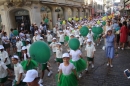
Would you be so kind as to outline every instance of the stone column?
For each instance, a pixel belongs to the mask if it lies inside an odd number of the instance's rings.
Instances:
[[[32,11],[32,23],[36,23],[39,27],[40,25],[41,20],[42,22],[40,11],[41,8],[40,7],[38,4],[33,4],[32,7],[33,8]]]
[[[83,14],[81,7],[79,10],[79,17],[83,17],[83,15],[82,12]]]
[[[57,22],[57,12],[55,12],[55,7],[52,7],[52,21],[53,27]]]
[[[68,8],[66,7],[64,7],[64,12],[65,20],[68,20]]]

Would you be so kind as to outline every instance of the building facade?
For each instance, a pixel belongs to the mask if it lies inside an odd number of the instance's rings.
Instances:
[[[0,3],[0,26],[5,25],[5,30],[8,34],[9,33],[11,28],[16,28],[20,26],[23,21],[26,26],[28,26],[25,28],[29,29],[31,24],[34,23],[35,23],[39,26],[41,21],[42,21],[46,18],[50,19],[49,20],[50,29],[52,29],[53,25],[55,25],[57,21],[58,18],[61,18],[63,20],[68,20],[69,17],[79,17],[90,16],[91,14],[91,8],[87,7],[87,8],[82,7],[84,6],[84,0],[1,0]]]

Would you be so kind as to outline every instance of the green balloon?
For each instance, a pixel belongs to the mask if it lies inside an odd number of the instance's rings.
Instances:
[[[89,32],[88,27],[84,26],[80,29],[80,34],[83,36],[87,36],[88,32]]]
[[[97,27],[97,34],[101,34],[103,31],[102,27]]]
[[[93,27],[92,30],[93,33],[97,34],[101,34],[103,31],[102,27]]]
[[[94,33],[98,32],[96,31],[97,29],[98,28],[94,26],[92,29],[92,32]]]
[[[105,20],[104,22],[103,20],[102,25],[105,26],[106,24]]]
[[[97,40],[98,36],[99,38],[98,34],[94,34],[93,37],[94,40]]]
[[[47,18],[43,21],[46,23],[50,22],[49,21]]]
[[[38,42],[34,42],[31,46],[29,52],[32,59],[40,63],[45,63],[50,59],[51,55],[50,49],[48,45],[44,42],[40,41],[36,41]]]
[[[73,50],[77,50],[79,48],[80,44],[79,40],[77,38],[74,38],[70,39],[68,44],[71,49]]]
[[[13,30],[13,34],[16,36],[18,36],[18,30]]]
[[[68,42],[69,38],[69,36],[65,36],[64,40],[67,42]]]

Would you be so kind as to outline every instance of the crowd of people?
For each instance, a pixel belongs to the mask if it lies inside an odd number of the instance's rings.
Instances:
[[[53,28],[48,28],[46,23],[42,22],[41,23],[39,27],[35,23],[30,26],[30,31],[27,31],[25,28],[21,27],[19,31],[19,35],[15,36],[13,32],[14,29],[12,29],[11,28],[9,38],[8,36],[4,29],[1,32],[1,36],[0,55],[0,85],[3,86],[5,82],[9,79],[8,76],[12,76],[12,72],[14,72],[15,77],[12,82],[12,86],[23,86],[27,84],[29,86],[42,86],[44,74],[45,70],[48,70],[48,76],[51,76],[52,72],[52,69],[48,68],[51,66],[51,62],[49,61],[46,63],[41,63],[43,64],[38,63],[30,57],[29,51],[31,44],[38,41],[42,41],[47,43],[50,47],[52,51],[52,56],[54,60],[58,65],[54,67],[59,69],[57,69],[58,73],[57,78],[57,86],[76,86],[78,85],[78,81],[82,76],[83,71],[84,71],[88,72],[90,64],[91,64],[91,68],[94,68],[94,60],[95,56],[94,55],[96,51],[96,46],[98,46],[99,45],[101,40],[104,39],[104,44],[103,48],[105,51],[106,56],[108,59],[108,63],[105,65],[108,66],[113,67],[112,61],[115,56],[115,52],[116,54],[118,53],[118,49],[130,49],[130,19],[126,17],[114,16],[113,18],[109,18],[105,19],[106,25],[102,25],[102,23],[97,23],[97,21],[103,22],[102,17],[93,18],[89,19],[84,18],[84,19],[78,21],[73,19],[70,21],[65,21],[65,24],[61,24],[59,20]],[[73,38],[77,38],[79,40],[80,44],[80,45],[79,49],[75,50],[70,49],[68,45],[69,40]],[[103,31],[100,35],[96,40],[93,39],[94,35],[92,29],[94,26],[98,27],[102,27]],[[89,32],[84,38],[80,32],[80,28],[84,26],[88,26]],[[42,73],[40,77],[38,74],[38,69],[42,69]],[[83,52],[85,52],[85,56],[82,55]],[[68,40],[64,39],[68,37]],[[66,46],[66,49],[62,48]],[[87,58],[87,61],[84,59]],[[30,33],[31,30],[31,35]],[[14,66],[11,65],[13,64]],[[43,66],[38,66],[41,65]]]

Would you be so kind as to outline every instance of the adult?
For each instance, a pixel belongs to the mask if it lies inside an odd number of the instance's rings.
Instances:
[[[2,41],[4,48],[8,53],[10,56],[10,41],[8,37],[7,38],[7,33],[5,31],[3,34]]]
[[[28,86],[44,86],[38,83],[38,82],[40,78],[38,76],[38,72],[36,70],[32,69],[33,70],[28,70],[24,79],[23,78],[23,82],[26,82]]]
[[[107,67],[108,66],[113,67],[112,62],[113,57],[114,58],[115,51],[114,47],[115,49],[116,45],[115,42],[116,44],[115,36],[116,35],[112,34],[112,29],[108,29],[106,35],[105,33],[104,37],[106,40],[106,48],[105,46],[106,50],[105,48],[106,52],[106,56],[108,59]]]
[[[118,48],[120,49],[121,46],[123,51],[124,50],[125,44],[127,41],[128,33],[127,22],[125,21],[124,20],[123,25],[121,28],[120,33],[120,43]],[[122,43],[122,47],[121,45]]]
[[[128,45],[128,49],[130,49],[130,19],[128,23],[128,28],[129,32],[128,35],[128,40],[129,44]]]
[[[34,35],[34,25],[33,23],[30,27],[30,30],[33,37]]]
[[[12,45],[13,51],[15,54],[16,52],[16,38],[14,34],[13,33],[13,29],[9,30],[11,31],[10,36],[10,40]]]

